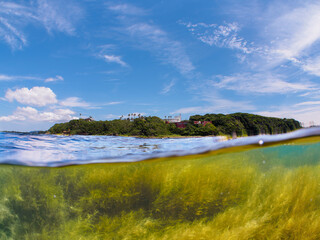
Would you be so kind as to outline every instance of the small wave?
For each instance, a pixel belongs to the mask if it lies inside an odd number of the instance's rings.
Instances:
[[[262,135],[246,137],[226,141],[224,137],[181,138],[151,139],[146,139],[130,137],[104,136],[67,136],[45,135],[2,133],[0,135],[0,164],[6,164],[41,167],[59,167],[64,166],[97,163],[116,163],[135,162],[153,159],[210,153],[210,154],[241,151],[254,148],[271,146],[279,144],[309,141],[320,141],[320,127],[316,127],[299,130],[285,134],[269,135]]]

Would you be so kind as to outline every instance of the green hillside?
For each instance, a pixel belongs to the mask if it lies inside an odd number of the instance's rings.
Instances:
[[[215,114],[195,115],[190,117],[189,120],[183,121],[185,124],[185,128],[179,128],[173,123],[166,123],[161,119],[159,117],[153,116],[138,118],[131,120],[93,121],[87,121],[84,119],[72,120],[68,122],[56,124],[47,131],[52,134],[91,135],[137,136],[146,137],[177,136],[198,136],[221,135],[233,135],[242,136],[264,134],[269,134],[286,133],[301,128],[301,126],[299,122],[293,119],[283,119],[263,116],[245,113],[234,113],[232,114]],[[195,121],[201,121],[202,123],[196,124]],[[204,121],[210,122],[205,124]]]

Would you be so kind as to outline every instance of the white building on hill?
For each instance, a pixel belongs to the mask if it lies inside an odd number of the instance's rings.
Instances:
[[[163,120],[166,122],[170,123],[174,123],[181,122],[181,114],[178,116],[173,116],[175,117],[169,116],[167,117],[166,115],[165,118]]]

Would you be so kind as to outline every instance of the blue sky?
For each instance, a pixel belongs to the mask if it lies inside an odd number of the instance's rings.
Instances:
[[[97,1],[93,0],[73,1],[54,0],[0,1],[0,130],[45,130],[57,122],[64,122],[82,116],[92,116],[97,120],[110,120],[129,113],[139,113],[161,117],[180,114],[185,119],[194,114],[247,112],[284,118],[296,118],[307,126],[312,122],[319,125],[320,107],[320,1],[277,0],[271,1],[254,0],[248,1],[230,0],[222,1],[180,0],[160,1]]]

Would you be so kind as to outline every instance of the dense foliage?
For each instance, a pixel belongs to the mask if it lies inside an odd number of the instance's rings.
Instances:
[[[117,240],[124,239],[132,240],[137,239],[171,240],[190,239],[217,240],[232,239],[236,240],[259,239],[320,239],[320,178],[319,143],[311,145],[283,145],[271,148],[260,148],[249,151],[209,156],[200,156],[133,163],[88,165],[59,168],[44,168],[5,166],[0,166],[0,239],[50,240],[63,239],[74,240],[85,239],[92,240],[113,239]]]
[[[286,133],[302,127],[299,122],[293,119],[283,119],[271,117],[266,117],[258,115],[251,114],[245,113],[234,113],[225,115],[223,114],[207,114],[202,116],[200,115],[195,115],[190,117],[190,121],[212,121],[213,125],[217,127],[218,131],[225,134],[231,134],[235,133],[240,136],[245,135],[271,134]]]
[[[49,129],[49,132],[53,134],[62,133],[76,134],[83,135],[121,135],[144,136],[155,136],[166,135],[170,134],[168,127],[160,118],[156,117],[146,117],[144,118],[138,118],[133,121],[125,120],[99,121],[94,121],[90,122],[83,119],[76,120],[72,120],[66,123],[55,124],[54,126]]]
[[[165,136],[170,135],[193,136],[224,135],[231,135],[235,134],[239,136],[265,134],[285,133],[302,127],[299,122],[293,119],[285,119],[266,117],[252,114],[242,113],[235,113],[226,115],[222,114],[217,114],[195,115],[190,117],[189,121],[185,121],[187,127],[183,128],[179,128],[173,123],[168,124],[158,117],[153,116],[141,118],[137,118],[132,121],[128,120],[96,121],[87,121],[83,119],[75,120],[65,123],[56,124],[49,129],[49,133],[54,134],[64,133],[74,135],[72,134],[87,135],[116,135],[139,136],[143,136],[147,137],[154,136]],[[194,121],[209,121],[213,123],[199,124],[195,124]]]

